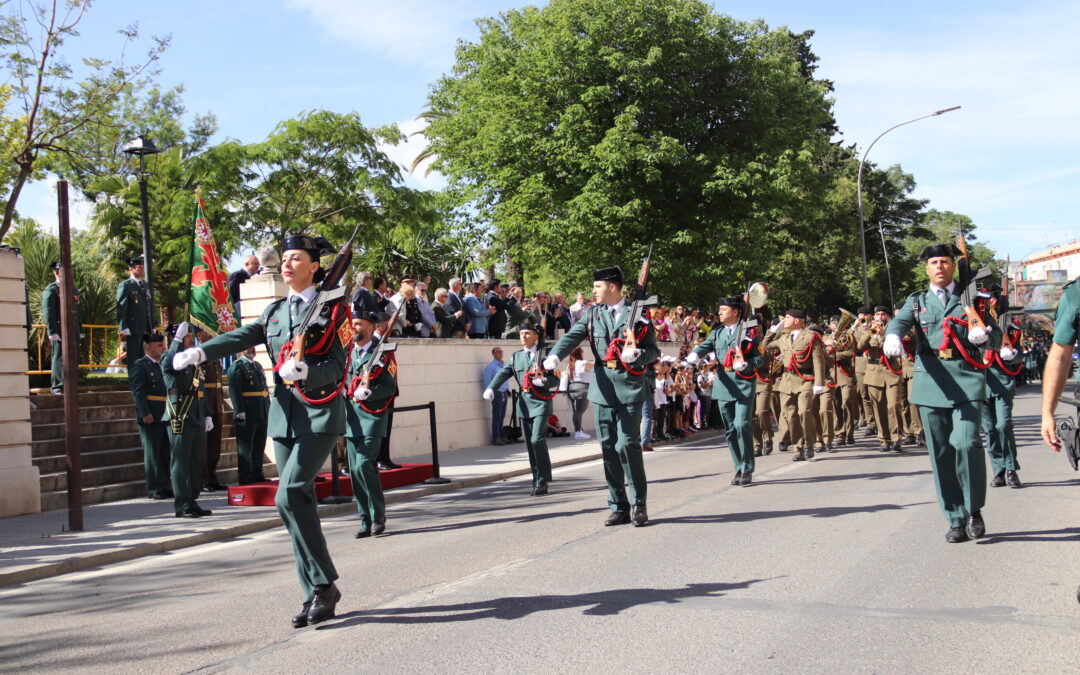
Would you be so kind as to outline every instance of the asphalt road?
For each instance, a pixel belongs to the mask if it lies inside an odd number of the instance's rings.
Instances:
[[[1038,388],[1029,386],[1017,401],[1022,489],[991,489],[984,513],[989,534],[977,542],[948,545],[925,450],[881,455],[870,439],[809,463],[792,463],[790,453],[761,458],[752,488],[731,487],[730,455],[717,437],[646,455],[651,523],[643,528],[601,526],[607,510],[599,462],[557,469],[550,496],[530,499],[526,479],[507,481],[392,506],[387,537],[355,541],[356,518],[343,516],[323,522],[344,592],[337,618],[316,628],[293,630],[288,621],[301,604],[289,543],[281,530],[203,546],[0,591],[0,669],[26,671],[168,672],[242,670],[269,672],[532,672],[770,671],[774,672],[1076,672],[1080,667],[1080,564],[1080,518],[1075,507],[1080,478],[1061,457],[1038,444]]]

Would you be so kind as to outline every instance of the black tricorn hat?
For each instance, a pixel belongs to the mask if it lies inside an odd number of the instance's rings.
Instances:
[[[740,296],[732,296],[730,297],[725,297],[720,299],[718,303],[719,306],[727,306],[733,308],[741,308],[744,304],[743,298]]]
[[[164,342],[166,336],[156,331],[154,332],[147,333],[142,336],[142,341],[144,344],[149,343],[153,343]],[[172,324],[175,326],[176,324]]]
[[[944,244],[935,244],[925,247],[920,255],[920,260],[926,261],[932,258],[941,257],[948,257],[955,258],[961,255],[960,250],[954,245],[950,243]]]
[[[294,235],[285,238],[283,245],[283,251],[294,250],[304,250],[309,252],[315,260],[318,260],[322,255],[335,252],[333,245],[323,236]]]
[[[793,318],[800,319],[805,319],[806,315],[804,311],[799,309],[792,308],[786,311],[785,314]]]
[[[594,272],[594,281],[598,281],[611,282],[620,284],[624,282],[623,273],[619,266],[614,266],[614,267],[599,269]]]
[[[61,268],[61,264],[59,260],[52,262],[49,267],[54,271],[62,269]]]
[[[133,257],[128,257],[127,261],[129,268],[139,265],[143,265],[144,261],[142,256],[137,256]]]

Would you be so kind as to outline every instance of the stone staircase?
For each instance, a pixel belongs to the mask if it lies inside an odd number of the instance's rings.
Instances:
[[[143,455],[131,394],[128,390],[83,392],[79,394],[82,470],[83,504],[92,504],[141,497],[146,495]],[[33,463],[40,471],[41,507],[42,511],[67,508],[67,480],[62,395],[40,394],[30,397],[36,408],[31,411]],[[226,413],[222,442],[222,452],[217,471],[218,479],[225,484],[238,482],[236,445],[230,415]],[[268,462],[263,470],[268,477],[276,476],[276,467]]]

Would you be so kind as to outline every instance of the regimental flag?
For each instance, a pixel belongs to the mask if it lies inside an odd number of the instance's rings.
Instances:
[[[189,296],[189,321],[214,336],[237,328],[238,324],[234,308],[229,295],[226,270],[217,252],[217,247],[205,211],[204,202],[197,192],[194,208],[192,240],[190,250],[191,270]]]

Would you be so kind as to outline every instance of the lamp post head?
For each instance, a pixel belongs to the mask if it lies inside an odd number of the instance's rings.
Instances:
[[[954,106],[949,108],[938,110],[933,113],[932,112],[932,116],[936,116],[953,111],[957,110],[961,108],[961,106]]]
[[[160,151],[150,139],[143,136],[139,136],[132,140],[127,142],[122,149],[122,152],[129,155],[142,157],[142,156],[159,153]]]

